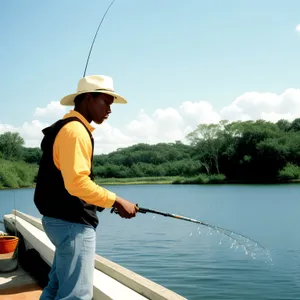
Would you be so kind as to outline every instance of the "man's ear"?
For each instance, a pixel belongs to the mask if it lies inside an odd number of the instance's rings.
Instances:
[[[91,93],[87,93],[86,95],[86,99],[89,103],[90,102],[94,101],[94,98],[92,94]]]

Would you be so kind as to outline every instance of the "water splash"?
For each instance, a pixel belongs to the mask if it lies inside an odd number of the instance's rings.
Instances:
[[[230,244],[227,246],[235,252],[240,251],[246,256],[254,260],[263,259],[267,263],[272,263],[272,258],[269,251],[263,247],[257,242],[250,239],[249,238],[226,229],[218,228],[220,227],[212,228],[208,227],[207,232],[203,233],[207,236],[212,236],[214,232],[214,234],[220,235],[220,238],[218,242],[219,245],[225,245],[225,247],[228,242]],[[197,233],[201,236],[200,225],[197,228]],[[189,235],[192,236],[193,232]]]
[[[198,235],[201,235],[201,232],[200,227],[199,225],[197,229]]]
[[[231,243],[230,248],[236,251],[240,248],[248,257],[248,253],[254,259],[261,255],[263,256],[266,255],[269,261],[272,261],[271,257],[267,249],[260,244],[259,242],[252,239],[240,233],[214,225],[195,219],[173,214],[163,212],[150,209],[140,208],[140,210],[142,209],[144,213],[148,212],[178,219],[194,223],[199,224],[197,230],[199,235],[201,235],[200,226],[208,229],[206,236],[207,235],[211,236],[214,232],[218,234],[221,234],[221,240],[219,241],[219,245],[224,244],[222,238],[228,238]],[[191,237],[193,233],[190,233]]]

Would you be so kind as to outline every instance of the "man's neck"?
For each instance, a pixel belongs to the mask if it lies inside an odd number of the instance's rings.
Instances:
[[[80,113],[90,124],[92,120],[89,118],[87,113],[86,110],[81,107],[77,108],[79,107],[75,107],[74,110],[75,111],[79,113]]]

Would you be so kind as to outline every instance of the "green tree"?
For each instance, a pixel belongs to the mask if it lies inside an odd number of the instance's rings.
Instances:
[[[281,131],[286,132],[290,131],[291,129],[291,125],[289,121],[282,119],[280,119],[276,124]]]
[[[22,159],[24,141],[22,137],[17,133],[7,132],[0,135],[0,152],[2,153],[2,157],[9,160],[14,159]]]
[[[30,148],[24,147],[23,150],[23,159],[26,163],[35,164],[39,164],[42,154],[42,150],[41,152],[40,148]]]
[[[194,156],[199,162],[206,170],[207,174],[211,174],[213,172],[220,173],[219,163],[222,147],[224,143],[222,132],[223,122],[218,123],[220,124],[201,124],[197,126],[196,130],[195,130],[187,135],[187,139],[190,141],[194,151]]]
[[[299,132],[300,130],[300,118],[297,118],[293,120],[291,124],[291,128],[290,130],[297,132]]]

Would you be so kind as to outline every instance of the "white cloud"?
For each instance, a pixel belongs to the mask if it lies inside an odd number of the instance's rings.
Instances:
[[[185,118],[189,120],[189,125],[195,126],[199,124],[199,120],[201,120],[201,123],[215,123],[220,121],[220,115],[215,111],[213,109],[212,105],[206,101],[201,101],[197,102],[185,101],[180,107],[180,111]]]
[[[295,29],[297,32],[300,32],[300,24],[298,24]]]
[[[146,114],[142,109],[137,118],[129,123],[124,131],[133,138],[133,140],[137,142],[141,139],[147,143],[155,143],[163,141],[172,141],[181,139],[184,137],[182,133],[182,127],[184,126],[184,122],[183,118],[178,111],[174,108],[169,107],[165,109],[157,109],[151,116]]]
[[[282,94],[249,92],[243,94],[233,101],[230,105],[223,107],[220,111],[216,111],[208,101],[187,101],[182,103],[178,108],[172,107],[156,109],[151,115],[143,110],[141,110],[134,120],[120,128],[112,127],[108,121],[97,127],[94,133],[96,154],[106,153],[141,142],[151,144],[161,142],[173,142],[176,140],[184,141],[185,136],[190,132],[195,129],[198,124],[203,123],[216,123],[223,119],[231,121],[238,120],[250,120],[263,119],[271,121],[276,121],[282,118],[289,120],[300,117],[300,89],[287,89]],[[26,142],[26,146],[30,146],[39,147],[42,138],[42,134],[41,130],[49,125],[38,120],[34,120],[30,122],[26,122],[18,128],[8,124],[0,124],[0,133],[7,131],[19,132]],[[62,116],[65,112],[65,107],[61,108],[57,102],[51,102],[46,108],[40,108],[35,110],[35,116],[46,117],[55,119]]]
[[[105,121],[102,125],[97,128],[93,134],[95,143],[95,147],[94,152],[97,154],[103,153],[107,153],[117,149],[118,148],[122,148],[135,143],[135,140],[130,136],[126,135],[116,128],[114,128],[106,122]]]
[[[42,130],[43,129],[49,125],[47,123],[43,123],[38,120],[34,120],[30,122],[31,123],[25,122],[19,129],[18,127],[18,132],[20,132],[20,135],[26,140],[24,141],[31,140],[39,140],[39,142],[42,138],[43,137]]]
[[[2,134],[8,131],[14,132],[18,132],[18,129],[11,125],[7,124],[0,124],[0,134]]]
[[[61,105],[59,101],[51,101],[45,108],[41,108],[37,107],[34,112],[34,116],[36,117],[55,118],[59,118],[63,116],[66,112],[66,107]]]
[[[220,112],[221,119],[227,119],[231,121],[236,120],[261,119],[265,119],[271,121],[275,121],[281,118],[285,118],[291,120],[295,118],[300,116],[300,90],[294,89],[288,89],[280,95],[272,93],[266,93],[248,92],[242,95],[236,99],[233,103],[228,106],[224,107]]]
[[[10,131],[11,132],[18,132],[25,142],[25,146],[30,147],[39,147],[43,135],[41,130],[47,126],[49,125],[46,123],[42,123],[38,120],[34,120],[30,122],[25,122],[22,126],[18,127],[15,127],[11,125],[7,124],[0,124],[0,134]]]

